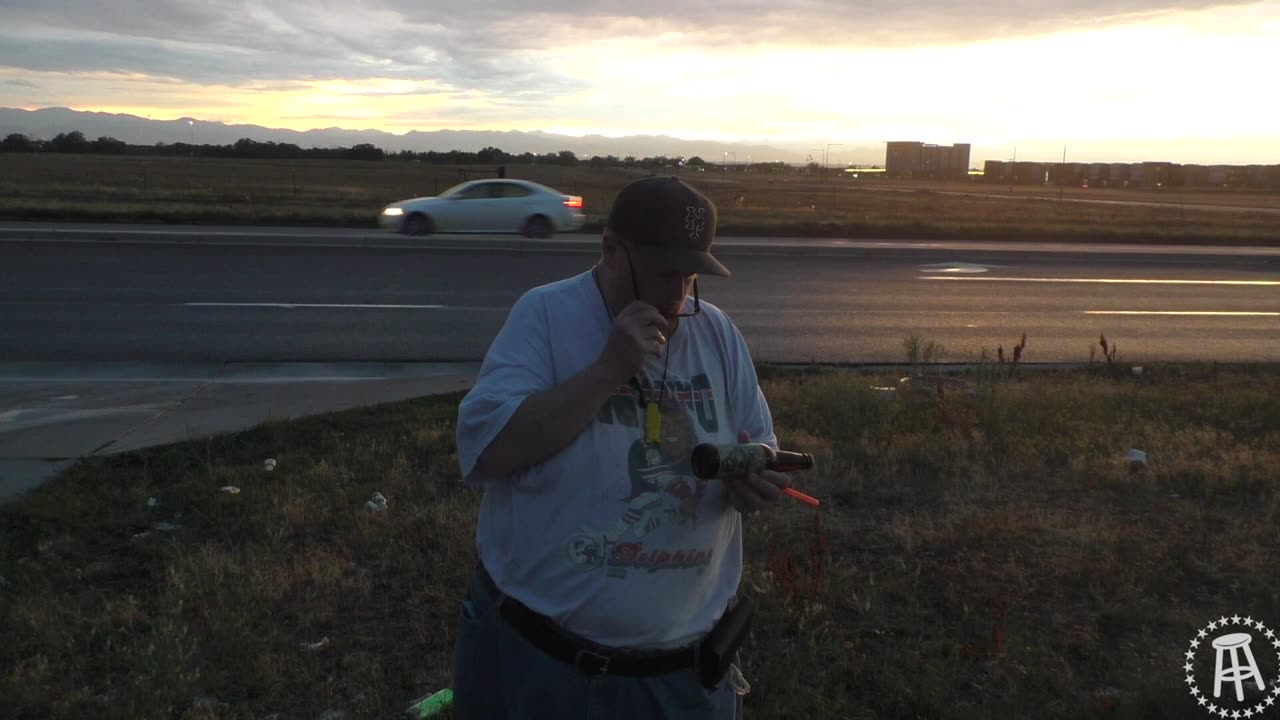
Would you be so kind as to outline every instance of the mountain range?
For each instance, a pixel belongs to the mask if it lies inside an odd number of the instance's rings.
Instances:
[[[600,135],[575,136],[546,133],[541,131],[413,130],[400,134],[376,130],[347,129],[334,127],[302,131],[245,124],[231,124],[188,117],[168,120],[155,120],[134,115],[72,110],[61,106],[31,110],[0,107],[0,138],[16,132],[34,139],[50,139],[60,133],[80,131],[90,140],[106,135],[133,145],[181,143],[229,145],[244,137],[261,142],[292,143],[304,148],[333,148],[368,143],[388,151],[477,151],[485,147],[496,147],[510,154],[532,153],[541,154],[570,150],[583,159],[594,155],[691,157],[696,155],[712,162],[726,158],[738,161],[803,163],[809,156],[821,163],[822,150],[812,151],[814,143],[744,144],[710,140],[693,140],[660,135],[635,135],[614,138]],[[867,163],[884,162],[884,146],[844,146],[838,151],[841,159]]]

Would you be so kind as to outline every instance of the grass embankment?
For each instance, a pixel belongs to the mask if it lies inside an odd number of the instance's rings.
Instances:
[[[816,453],[819,463],[796,484],[824,501],[819,511],[789,501],[747,521],[745,586],[761,610],[745,657],[749,714],[758,718],[1192,717],[1196,711],[1180,669],[1189,640],[1211,619],[1239,614],[1280,626],[1274,559],[1280,554],[1280,373],[1273,368],[1149,367],[1140,378],[1114,368],[1017,374],[989,365],[967,379],[973,394],[951,384],[888,396],[870,388],[894,380],[850,372],[762,373],[783,446]],[[457,394],[261,426],[251,431],[83,462],[19,503],[0,510],[0,716],[16,718],[313,717],[333,708],[357,717],[393,717],[414,697],[450,685],[456,604],[473,562],[474,523],[480,495],[460,483],[453,441]],[[1275,678],[1275,655],[1261,640],[1255,649],[1265,677]],[[1148,452],[1149,465],[1138,470],[1120,458],[1131,447]],[[1201,688],[1208,694],[1212,652],[1196,658]],[[376,491],[390,500],[381,514],[363,506]]]
[[[981,183],[887,183],[882,180],[709,171],[675,170],[711,196],[721,210],[720,230],[723,235],[766,235],[808,237],[1052,240],[1256,244],[1280,244],[1279,216],[1264,211],[1277,205],[1277,195],[1239,192],[1158,193],[1113,189],[1067,190],[1067,196],[1083,199],[1167,201],[1168,205],[1154,206],[1045,201],[1046,188],[1007,188]],[[378,211],[388,202],[436,193],[464,179],[496,176],[496,167],[431,166],[413,162],[289,161],[36,154],[0,154],[0,218],[98,221],[278,224],[374,227]],[[533,180],[584,197],[589,231],[597,231],[619,188],[650,171],[637,169],[509,165],[508,177]],[[1238,206],[1224,211],[1187,208],[1182,204]],[[955,189],[987,194],[981,197],[947,194]],[[914,190],[910,192],[862,192],[871,188]]]

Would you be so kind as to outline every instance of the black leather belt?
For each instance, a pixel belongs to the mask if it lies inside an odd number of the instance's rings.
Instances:
[[[695,667],[695,653],[693,646],[673,651],[656,651],[639,655],[630,652],[623,654],[583,645],[566,634],[551,619],[532,610],[510,596],[503,598],[500,610],[501,617],[533,645],[549,656],[567,664],[585,675],[615,675],[632,676],[666,674]],[[492,598],[501,594],[482,563],[478,563],[476,569]]]

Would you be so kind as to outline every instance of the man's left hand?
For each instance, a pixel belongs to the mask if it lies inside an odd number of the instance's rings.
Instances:
[[[782,489],[790,486],[790,480],[785,474],[770,470],[764,470],[758,473],[751,473],[742,478],[724,478],[724,482],[732,505],[744,514],[756,512],[768,507],[782,496]],[[748,433],[739,431],[737,441],[741,443],[751,443]]]

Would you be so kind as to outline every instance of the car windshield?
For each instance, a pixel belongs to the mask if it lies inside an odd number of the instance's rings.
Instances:
[[[455,185],[439,193],[438,197],[446,197],[458,194],[474,183],[468,182],[464,182]]]

